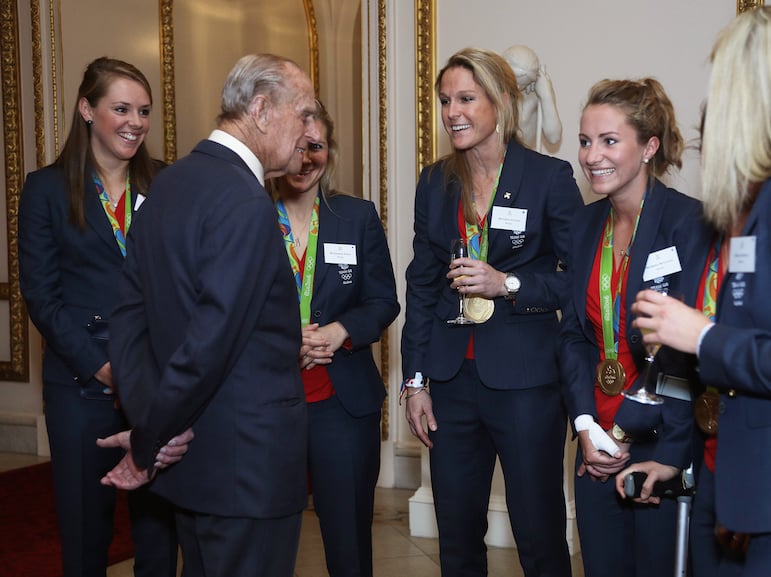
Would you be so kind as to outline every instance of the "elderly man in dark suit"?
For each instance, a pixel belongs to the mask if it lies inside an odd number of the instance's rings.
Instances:
[[[225,82],[217,128],[188,155],[162,172],[153,182],[154,202],[147,202],[128,239],[132,249],[125,265],[120,303],[112,319],[111,358],[121,397],[133,427],[128,454],[102,482],[129,489],[153,477],[160,448],[190,426],[196,437],[180,462],[156,475],[152,488],[177,506],[177,521],[186,575],[207,576],[292,576],[306,494],[306,409],[298,362],[301,334],[293,277],[284,251],[273,205],[263,186],[264,179],[299,170],[306,141],[318,138],[314,117],[315,103],[311,81],[294,62],[272,55],[248,55],[238,61]]]

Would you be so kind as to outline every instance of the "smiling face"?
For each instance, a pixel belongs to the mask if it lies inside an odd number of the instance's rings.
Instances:
[[[315,127],[319,135],[317,139],[308,141],[306,149],[302,156],[302,165],[298,173],[288,175],[284,178],[285,182],[281,187],[282,192],[301,194],[308,192],[316,193],[321,179],[327,168],[329,157],[329,152],[327,138],[327,129],[320,120],[314,120]]]
[[[644,160],[652,158],[658,147],[658,140],[654,136],[646,143],[640,144],[636,130],[627,121],[625,112],[618,107],[609,104],[589,105],[582,112],[579,137],[579,163],[595,194],[614,195],[643,194],[647,185],[648,171]]]
[[[99,165],[107,167],[119,162],[127,162],[135,155],[150,128],[151,97],[140,83],[117,75],[110,83],[106,93],[92,107],[84,97],[79,103],[81,115],[85,121],[93,121],[90,130],[90,143],[93,155]]]
[[[456,150],[485,149],[497,150],[501,141],[496,131],[497,120],[496,111],[493,103],[484,90],[475,80],[471,71],[461,66],[446,69],[441,79],[438,92],[441,108],[442,121],[445,129],[450,137],[451,143]]]

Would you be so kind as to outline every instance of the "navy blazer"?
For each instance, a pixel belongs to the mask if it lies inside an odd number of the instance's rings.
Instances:
[[[158,450],[172,437],[192,426],[196,437],[182,461],[156,475],[152,489],[179,506],[199,513],[256,518],[282,517],[302,511],[307,502],[306,473],[307,414],[298,361],[301,335],[296,289],[273,204],[266,191],[237,154],[214,141],[204,140],[187,156],[161,172],[152,182],[151,195],[130,230],[128,254],[120,287],[120,303],[112,317],[110,349],[113,371],[127,416],[133,426],[131,443],[134,459],[140,467],[150,467]]]
[[[704,227],[700,202],[656,181],[646,198],[630,256],[624,305],[627,312],[625,337],[640,374],[644,376],[645,350],[640,331],[632,326],[634,318],[631,307],[639,291],[657,285],[664,286],[672,293],[687,291],[686,299],[692,304],[709,247],[700,242],[703,238],[699,233]],[[583,413],[597,417],[594,393],[596,382],[596,368],[600,358],[600,349],[586,311],[587,291],[597,249],[611,207],[609,199],[605,198],[585,206],[576,216],[572,227],[571,280],[570,300],[564,306],[560,338],[560,367],[567,405],[571,421]],[[645,436],[657,431],[657,442],[653,458],[658,462],[684,468],[692,461],[692,403],[666,397],[664,404],[658,406],[644,405],[624,398],[616,415],[616,421],[627,433]],[[649,253],[676,246],[682,268],[681,272],[644,282],[642,278]],[[654,367],[670,375],[688,379],[692,374],[693,358],[662,347]]]
[[[325,325],[335,321],[339,322],[348,330],[351,347],[342,347],[335,352],[332,363],[326,366],[340,403],[354,418],[378,412],[385,397],[385,387],[372,355],[371,346],[398,315],[400,308],[397,298],[393,270],[385,234],[373,203],[355,197],[339,194],[321,200],[320,204],[318,246],[311,307],[311,322]],[[326,263],[324,257],[325,243],[351,244],[356,248],[356,265]]]
[[[101,202],[90,181],[85,184],[83,204],[85,228],[81,230],[69,222],[69,200],[63,173],[54,165],[28,174],[20,199],[18,232],[20,287],[31,319],[46,341],[43,368],[43,382],[77,386],[85,385],[108,360],[107,350],[103,342],[93,338],[87,327],[96,315],[108,320],[117,300],[117,289],[124,260]]]
[[[769,491],[771,471],[771,309],[768,302],[771,290],[771,180],[765,182],[755,202],[741,235],[756,237],[755,273],[727,273],[723,281],[718,300],[717,323],[706,335],[700,349],[700,374],[705,384],[719,387],[721,391],[717,459],[715,471],[717,517],[722,524],[733,530],[756,533],[771,532],[771,495]]]
[[[415,197],[414,256],[407,270],[406,318],[402,336],[403,377],[412,378],[417,370],[435,380],[449,380],[457,374],[463,362],[471,330],[474,335],[476,367],[485,386],[497,389],[522,389],[559,381],[556,360],[558,326],[557,312],[567,290],[567,276],[558,270],[558,262],[567,267],[570,219],[583,204],[569,163],[537,153],[512,142],[508,147],[493,205],[487,216],[489,225],[494,206],[527,209],[526,231],[520,232],[490,228],[487,263],[499,271],[516,273],[522,282],[515,305],[501,297],[494,299],[495,309],[491,319],[472,328],[448,326],[447,320],[456,317],[458,309],[458,292],[451,289],[446,275],[449,269],[451,240],[461,236],[458,227],[459,185],[447,182],[440,162],[425,168],[420,177]]]

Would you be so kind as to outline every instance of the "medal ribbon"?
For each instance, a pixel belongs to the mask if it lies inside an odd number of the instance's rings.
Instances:
[[[645,195],[641,202],[635,222],[633,233],[622,260],[615,293],[611,289],[611,284],[613,265],[613,249],[614,245],[613,238],[615,216],[612,207],[607,220],[603,235],[600,266],[600,276],[599,289],[601,309],[603,342],[606,359],[616,359],[618,351],[620,313],[620,306],[623,281],[627,271],[632,247],[635,239],[641,214],[645,200]]]
[[[724,236],[720,235],[715,241],[710,256],[709,267],[706,272],[706,276],[702,298],[702,311],[713,323],[716,317],[717,298],[720,282],[722,280],[720,270],[720,255]]]
[[[124,197],[124,227],[122,230],[117,218],[116,214],[111,204],[104,186],[96,172],[93,173],[92,179],[95,186],[104,210],[112,227],[114,235],[120,251],[124,258],[126,257],[126,236],[128,233],[132,218],[131,193],[129,175],[127,170]]]
[[[292,233],[288,214],[282,201],[277,201],[276,206],[278,214],[279,226],[283,235],[287,254],[296,282],[302,327],[310,324],[310,312],[315,270],[319,224],[319,210],[320,200],[317,194],[311,216],[311,221],[309,226],[308,241],[306,249],[304,269],[301,273],[300,266],[302,260],[296,252],[294,237]]]
[[[503,160],[501,160],[493,189],[488,204],[487,210],[484,217],[476,224],[468,223],[464,217],[462,201],[460,201],[458,217],[459,223],[459,231],[463,234],[468,246],[469,254],[472,259],[479,260],[486,262],[489,247],[488,234],[488,217],[496,195],[503,166]]]
[[[708,267],[705,272],[704,289],[702,295],[701,309],[705,316],[714,322],[716,317],[717,301],[717,297],[723,274],[720,265],[720,258],[723,242],[723,235],[721,234],[716,238],[709,256]],[[706,390],[710,392],[717,392],[717,387],[711,386],[706,386]]]

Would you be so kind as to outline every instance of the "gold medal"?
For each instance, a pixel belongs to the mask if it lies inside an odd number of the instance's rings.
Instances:
[[[718,418],[720,401],[719,394],[715,391],[704,391],[696,400],[694,404],[694,412],[697,425],[702,432],[708,435],[713,435],[717,433],[718,427]]]
[[[479,296],[467,296],[465,302],[465,315],[470,319],[477,323],[482,323],[488,320],[492,317],[494,310],[494,304],[492,300]]]
[[[615,396],[621,393],[624,388],[626,380],[625,370],[621,364],[617,359],[606,359],[598,364],[596,374],[597,381],[603,393],[609,396]]]

